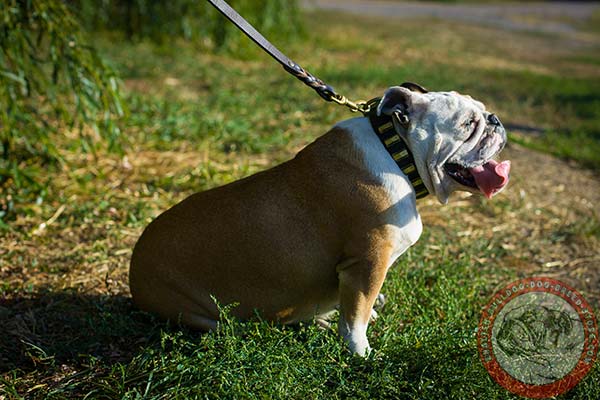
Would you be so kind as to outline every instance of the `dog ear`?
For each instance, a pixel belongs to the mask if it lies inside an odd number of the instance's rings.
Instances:
[[[394,86],[387,89],[377,108],[377,115],[392,115],[397,112],[404,114],[408,113],[409,108],[412,106],[412,99],[413,95],[410,90],[399,86]]]
[[[415,92],[421,93],[423,94],[428,93],[428,90],[421,86],[415,83],[411,82],[405,82],[401,84],[401,87],[403,87],[410,90],[410,91]]]

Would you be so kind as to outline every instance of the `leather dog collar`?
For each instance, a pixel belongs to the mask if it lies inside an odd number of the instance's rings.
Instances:
[[[420,176],[416,167],[413,155],[401,136],[395,130],[392,117],[385,115],[377,115],[377,105],[381,99],[377,98],[369,101],[369,111],[367,115],[369,119],[373,129],[388,152],[402,171],[408,178],[415,191],[416,197],[418,199],[426,197],[429,193]]]

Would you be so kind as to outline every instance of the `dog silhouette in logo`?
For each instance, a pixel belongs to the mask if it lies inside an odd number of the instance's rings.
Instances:
[[[533,304],[527,304],[509,311],[503,318],[496,339],[500,348],[508,358],[513,359],[517,358],[526,360],[536,365],[537,374],[548,379],[557,379],[555,368],[557,358],[562,355],[573,354],[573,350],[580,344],[577,339],[573,321],[567,311],[551,309],[545,306]]]

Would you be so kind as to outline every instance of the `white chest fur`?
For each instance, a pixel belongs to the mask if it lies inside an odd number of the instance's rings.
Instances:
[[[390,261],[390,265],[403,253],[418,240],[422,232],[422,223],[416,207],[416,200],[414,191],[407,176],[399,168],[384,147],[374,132],[368,119],[363,117],[342,121],[336,126],[350,133],[354,144],[362,157],[362,163],[361,168],[365,170],[384,188],[392,206],[385,214],[384,223],[390,227],[392,234],[391,238],[395,248]]]

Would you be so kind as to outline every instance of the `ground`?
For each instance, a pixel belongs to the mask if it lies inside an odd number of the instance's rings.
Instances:
[[[318,9],[333,10],[391,18],[399,22],[407,19],[422,18],[437,18],[449,21],[457,21],[482,25],[488,25],[514,31],[522,31],[571,36],[581,35],[580,29],[573,25],[587,19],[598,9],[598,5],[593,3],[557,1],[551,3],[521,2],[496,2],[492,4],[480,1],[469,4],[451,4],[440,2],[391,1],[339,0],[304,0],[305,7],[314,7]]]
[[[201,335],[139,311],[131,304],[127,280],[130,252],[145,225],[162,211],[192,193],[229,182],[286,160],[338,120],[353,116],[333,104],[326,104],[249,45],[244,55],[212,54],[182,41],[159,46],[144,42],[131,44],[98,37],[98,45],[121,72],[128,95],[131,117],[123,131],[128,138],[124,154],[86,153],[70,146],[71,131],[56,139],[66,147],[66,164],[39,169],[48,182],[45,200],[18,206],[16,217],[0,235],[0,398],[59,398],[286,397],[417,398],[513,398],[490,379],[477,357],[475,334],[481,310],[496,289],[517,278],[536,275],[555,277],[578,289],[598,311],[600,304],[600,252],[598,131],[600,92],[600,37],[596,28],[597,14],[581,17],[555,16],[555,22],[572,27],[569,32],[542,32],[418,17],[399,23],[375,16],[361,17],[318,11],[309,13],[306,42],[287,44],[285,51],[303,66],[353,99],[379,96],[388,85],[414,80],[433,90],[459,90],[483,101],[509,127],[510,143],[501,158],[513,161],[510,186],[492,201],[459,193],[447,207],[428,197],[418,204],[426,230],[419,243],[398,261],[383,287],[389,301],[368,334],[375,352],[368,360],[353,359],[333,332],[319,330],[309,324],[285,328],[265,322],[242,324],[227,320],[219,332]],[[600,397],[600,373],[597,368],[565,398],[590,399]]]

